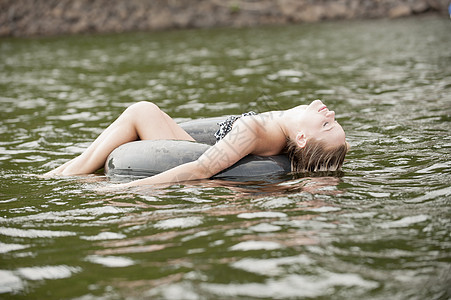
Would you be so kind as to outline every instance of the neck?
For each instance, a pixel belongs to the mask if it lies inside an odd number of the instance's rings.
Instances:
[[[282,112],[279,119],[279,124],[282,130],[286,137],[292,140],[294,140],[300,129],[299,126],[300,110],[304,110],[308,106],[306,105],[301,105],[296,107],[295,107]]]

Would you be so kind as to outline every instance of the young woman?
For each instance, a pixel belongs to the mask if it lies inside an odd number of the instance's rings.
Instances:
[[[341,168],[348,148],[343,128],[335,120],[335,112],[330,110],[319,100],[315,100],[309,105],[301,105],[285,111],[275,111],[258,114],[245,114],[241,117],[228,119],[220,125],[220,129],[215,135],[218,141],[196,160],[176,167],[154,176],[130,182],[120,186],[125,187],[141,185],[167,183],[208,178],[232,165],[245,156],[249,154],[268,156],[287,152],[291,160],[293,172],[335,171]],[[137,140],[148,140],[169,139],[194,141],[194,139],[171,118],[154,104],[149,102],[139,102],[129,107],[79,156],[50,172],[45,176],[62,175],[76,175],[93,173],[103,166],[109,154],[117,147],[125,143]]]

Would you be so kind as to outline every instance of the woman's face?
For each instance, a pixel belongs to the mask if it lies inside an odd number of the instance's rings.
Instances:
[[[345,143],[345,132],[339,123],[335,119],[335,112],[330,110],[319,100],[314,100],[301,114],[301,127],[307,139],[312,138],[324,142],[332,147],[341,145]]]

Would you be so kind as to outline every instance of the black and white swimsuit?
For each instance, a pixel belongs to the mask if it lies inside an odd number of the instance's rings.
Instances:
[[[217,131],[214,135],[216,139],[216,142],[218,142],[226,136],[232,129],[234,122],[240,118],[246,116],[257,115],[257,113],[250,111],[251,112],[244,113],[240,116],[229,116],[225,121],[218,123],[219,127]]]

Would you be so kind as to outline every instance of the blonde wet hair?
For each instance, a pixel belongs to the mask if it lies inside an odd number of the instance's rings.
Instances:
[[[287,138],[287,144],[286,151],[291,162],[291,170],[295,173],[327,171],[335,171],[340,170],[343,164],[345,156],[349,149],[349,145],[347,142],[335,147],[326,146],[325,143],[314,139],[310,139],[303,148],[299,147],[293,140]]]

